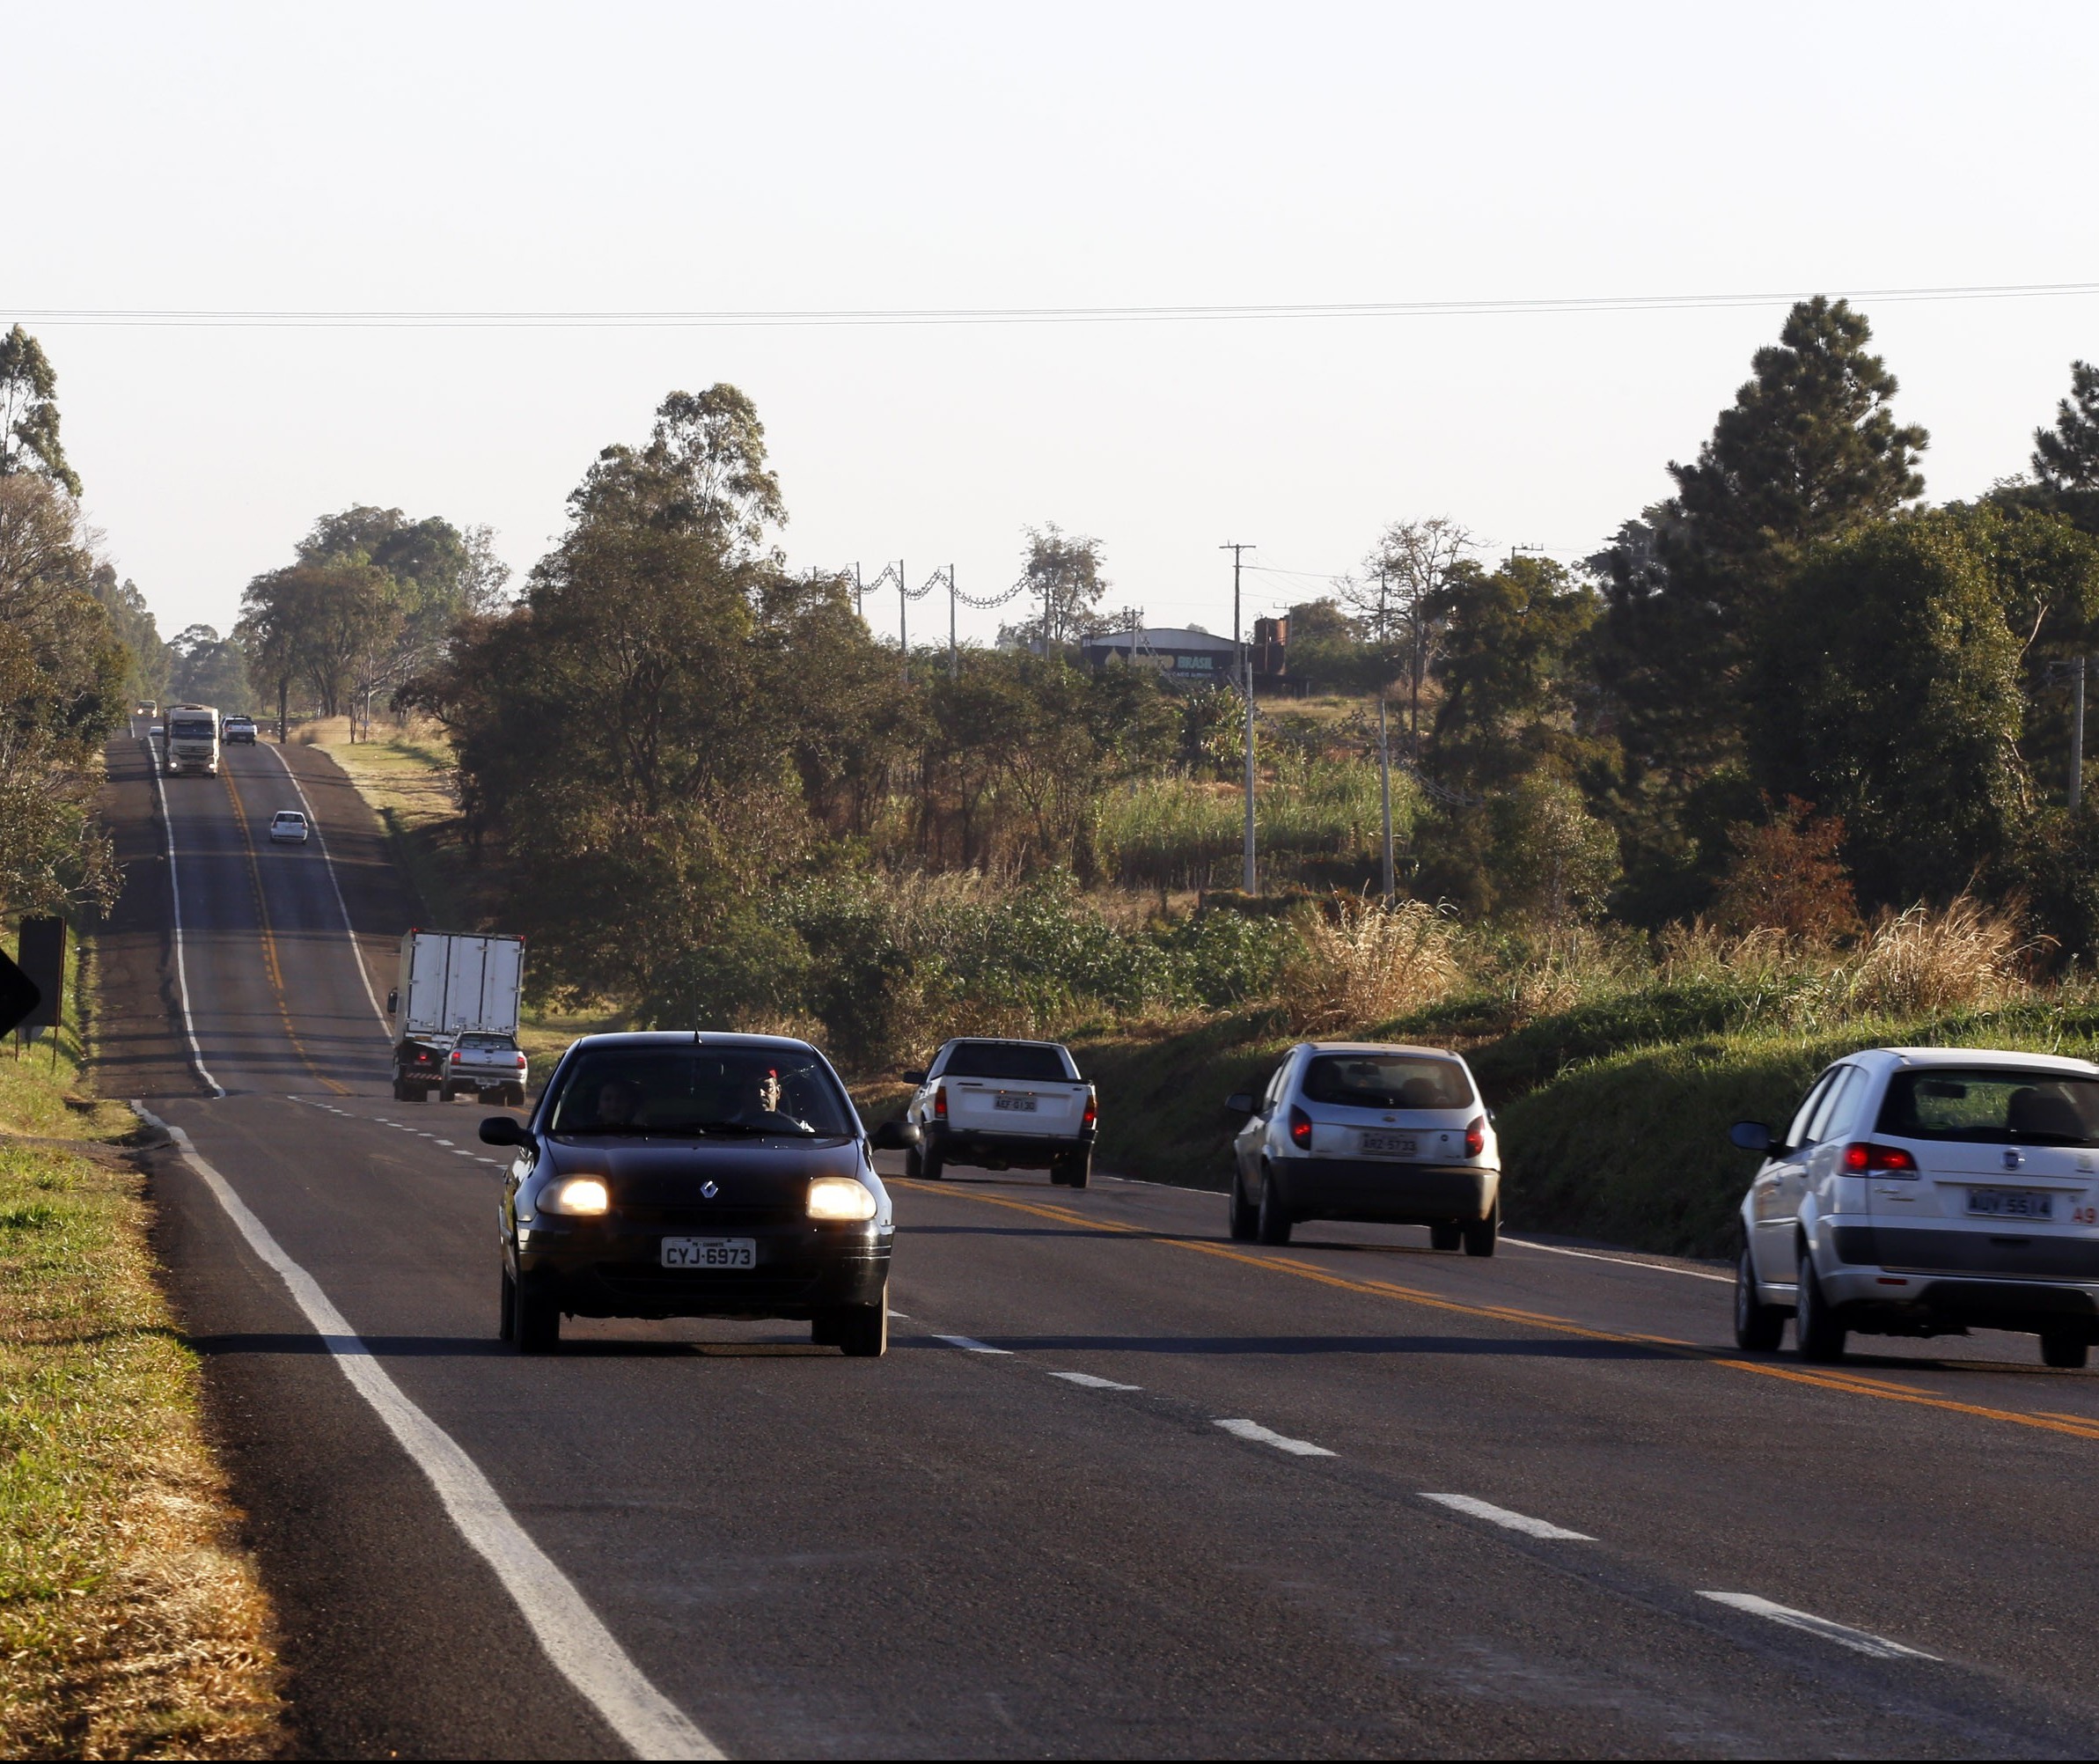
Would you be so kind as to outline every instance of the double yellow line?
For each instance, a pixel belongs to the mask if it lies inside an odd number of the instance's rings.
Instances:
[[[241,797],[233,779],[230,765],[224,765],[220,773],[231,800],[246,856],[254,896],[265,962],[285,1035],[316,1082],[335,1094],[349,1094],[348,1087],[319,1069],[294,1026],[288,1005],[275,937],[260,873],[259,864]]]
[[[1203,1239],[1162,1235],[1143,1228],[1097,1218],[1061,1207],[1020,1201],[956,1186],[892,1178],[887,1185],[994,1205],[1090,1231],[1144,1237],[1156,1243],[1321,1284],[1336,1290],[1542,1330],[1562,1336],[1647,1348],[1670,1356],[1858,1397],[1910,1405],[2099,1441],[2099,1419],[2047,1412],[2022,1412],[1962,1402],[1903,1385],[1845,1371],[1805,1368],[1735,1358],[1676,1338],[1590,1327],[1565,1318],[1508,1306],[1469,1303],[1389,1282],[1349,1278],[1294,1258],[1254,1253]]]

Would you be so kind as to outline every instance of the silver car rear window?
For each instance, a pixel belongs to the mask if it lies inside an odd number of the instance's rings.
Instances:
[[[1306,1100],[1335,1106],[1388,1109],[1454,1109],[1472,1106],[1475,1096],[1464,1068],[1452,1060],[1430,1056],[1392,1054],[1333,1054],[1316,1055],[1309,1062],[1300,1088]]]
[[[1912,1139],[2087,1146],[2099,1145],[2099,1077],[2018,1069],[1936,1067],[1900,1072],[1892,1078],[1878,1119],[1877,1133]]]

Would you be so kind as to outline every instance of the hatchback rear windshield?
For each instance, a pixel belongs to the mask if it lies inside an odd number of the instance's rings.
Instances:
[[[555,1135],[609,1134],[725,1136],[767,1134],[850,1137],[858,1131],[850,1105],[826,1068],[810,1052],[789,1049],[702,1047],[609,1047],[585,1050],[566,1069],[547,1129]]]
[[[959,1043],[950,1050],[942,1073],[944,1077],[1068,1082],[1071,1078],[1060,1049],[1046,1045],[970,1041]]]
[[[1417,1055],[1352,1054],[1317,1055],[1309,1062],[1301,1087],[1306,1100],[1335,1106],[1388,1109],[1453,1109],[1469,1106],[1475,1099],[1464,1069],[1453,1061]]]
[[[1996,1069],[1938,1068],[1900,1072],[1892,1079],[1875,1129],[1891,1136],[1928,1140],[2010,1143],[2086,1146],[2099,1145],[2099,1079],[2051,1072]]]

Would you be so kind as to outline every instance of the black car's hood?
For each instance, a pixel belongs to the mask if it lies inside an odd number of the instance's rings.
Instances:
[[[858,1140],[822,1138],[805,1143],[782,1139],[648,1139],[605,1136],[547,1141],[551,1174],[588,1173],[606,1177],[616,1204],[673,1204],[693,1198],[704,1182],[717,1184],[717,1200],[725,1205],[789,1202],[798,1209],[808,1181],[820,1176],[860,1177],[863,1169]]]

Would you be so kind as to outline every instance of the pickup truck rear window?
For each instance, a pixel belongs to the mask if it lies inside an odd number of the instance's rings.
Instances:
[[[1334,1106],[1387,1109],[1454,1109],[1472,1106],[1474,1095],[1463,1069],[1453,1061],[1431,1057],[1369,1054],[1316,1055],[1307,1066],[1302,1089],[1306,1100]]]
[[[1051,1046],[993,1042],[963,1042],[951,1048],[941,1074],[945,1077],[1068,1082],[1074,1081],[1060,1049]]]
[[[1935,1068],[1899,1072],[1892,1079],[1875,1129],[1889,1136],[1912,1139],[2088,1146],[2099,1144],[2099,1079],[2048,1071],[1996,1069]]]

